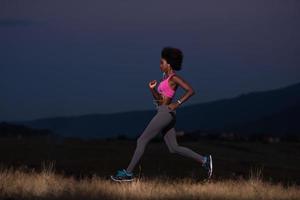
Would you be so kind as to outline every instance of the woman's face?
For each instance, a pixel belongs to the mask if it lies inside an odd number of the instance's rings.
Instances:
[[[160,68],[162,72],[167,72],[167,70],[169,66],[169,65],[165,59],[163,58],[161,58],[160,61]]]

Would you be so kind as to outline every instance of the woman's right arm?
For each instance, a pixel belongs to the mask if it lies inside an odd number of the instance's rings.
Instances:
[[[157,81],[155,80],[151,81],[150,81],[148,85],[151,92],[154,98],[154,99],[158,101],[162,99],[161,95],[156,91],[155,86],[157,85]]]

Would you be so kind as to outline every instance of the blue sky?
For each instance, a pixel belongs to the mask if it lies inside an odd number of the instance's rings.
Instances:
[[[1,0],[0,8],[0,120],[26,120],[46,117],[79,115],[83,114],[120,112],[134,110],[154,109],[152,102],[152,96],[148,88],[148,82],[153,79],[160,80],[162,76],[159,67],[160,51],[165,46],[172,46],[180,48],[184,54],[183,69],[177,73],[192,85],[197,93],[184,104],[186,105],[233,97],[247,92],[273,89],[300,82],[300,27],[300,2],[295,0],[284,1],[280,0],[261,1],[257,0],[233,1],[214,0],[210,1],[168,1],[140,1],[136,0],[120,1],[82,1],[76,0],[70,1],[62,0],[28,1]],[[184,94],[184,90],[178,89],[176,99]]]

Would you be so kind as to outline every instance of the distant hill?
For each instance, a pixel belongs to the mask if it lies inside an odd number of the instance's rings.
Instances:
[[[234,98],[226,99],[180,107],[177,110],[177,120],[176,129],[185,131],[198,130],[236,130],[248,132],[254,132],[271,131],[275,133],[286,133],[298,131],[300,125],[296,124],[299,117],[300,83],[269,91],[252,92],[240,95]],[[126,112],[107,114],[98,114],[69,117],[65,117],[47,118],[30,121],[14,122],[30,126],[36,128],[48,128],[57,133],[67,136],[90,137],[97,137],[101,138],[110,137],[115,137],[118,135],[126,135],[129,137],[135,137],[141,134],[156,112],[155,108],[152,110]]]
[[[288,108],[268,116],[249,122],[242,124],[237,125],[227,129],[232,130],[234,130],[243,133],[253,133],[257,134],[260,133],[269,134],[273,133],[280,135],[291,134],[296,135],[300,135],[300,124],[299,126],[300,118],[300,102],[296,105]]]
[[[54,135],[51,130],[47,129],[35,129],[22,125],[13,124],[5,122],[1,122],[0,125],[0,137],[30,137],[43,136],[47,136]]]

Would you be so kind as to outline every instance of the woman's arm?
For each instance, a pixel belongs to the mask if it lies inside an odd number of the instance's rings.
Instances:
[[[181,104],[186,101],[192,96],[196,93],[195,92],[193,88],[192,88],[190,84],[189,84],[181,77],[177,75],[175,76],[174,76],[170,79],[178,85],[182,87],[186,92],[182,97],[177,100],[180,100],[181,102]],[[178,106],[180,105],[177,101],[175,102],[179,105]]]
[[[155,80],[151,81],[150,81],[148,85],[151,92],[154,98],[154,99],[158,101],[162,99],[162,96],[156,91],[155,86],[157,85],[157,81]]]

